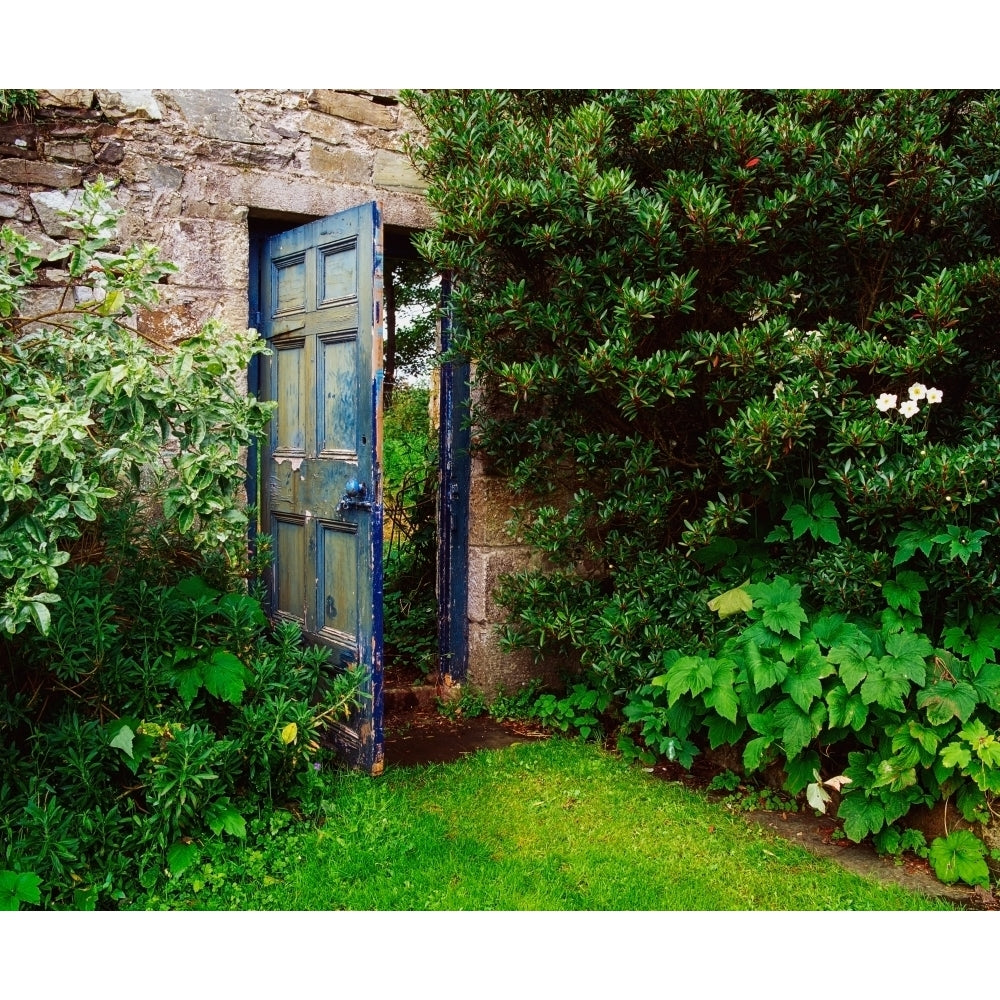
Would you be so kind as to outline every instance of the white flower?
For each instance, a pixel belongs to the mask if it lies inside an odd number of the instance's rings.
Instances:
[[[909,387],[908,393],[911,400],[919,400],[925,398],[927,391],[926,386],[921,383],[915,383]]]
[[[880,412],[885,412],[896,408],[897,400],[897,396],[889,393],[882,393],[876,402],[876,405]]]
[[[931,388],[926,390],[926,399],[928,404],[934,404],[939,403],[943,400],[943,395],[942,391],[936,388]]]
[[[777,398],[780,393],[784,390],[783,382],[780,381],[775,384],[773,391],[774,398]]]
[[[914,399],[903,401],[899,408],[901,415],[907,418],[915,415],[919,411],[919,407],[917,403]]]

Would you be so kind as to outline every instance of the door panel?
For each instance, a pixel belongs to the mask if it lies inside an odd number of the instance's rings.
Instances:
[[[337,740],[350,762],[378,774],[383,767],[381,591],[382,499],[381,495],[382,237],[378,205],[368,204],[268,238],[261,259],[260,292],[261,331],[273,353],[261,365],[261,396],[279,403],[262,460],[262,523],[273,539],[274,560],[270,580],[272,615],[298,622],[309,640],[329,646],[334,665],[360,664],[364,676],[362,709],[348,726],[337,728]]]

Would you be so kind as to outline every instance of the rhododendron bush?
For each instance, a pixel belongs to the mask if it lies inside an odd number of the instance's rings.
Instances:
[[[523,499],[510,531],[546,554],[541,567],[509,577],[499,592],[510,611],[507,641],[583,665],[588,684],[616,695],[639,745],[686,760],[709,744],[739,747],[748,770],[779,762],[793,792],[854,767],[842,799],[856,837],[889,829],[914,805],[964,792],[963,811],[983,819],[1000,785],[971,776],[975,757],[948,751],[974,717],[996,731],[1000,626],[997,583],[1000,260],[999,92],[753,91],[430,92],[409,98],[428,131],[414,158],[425,168],[439,221],[422,246],[429,260],[455,275],[462,351],[476,362],[475,443],[489,470],[506,475]]]

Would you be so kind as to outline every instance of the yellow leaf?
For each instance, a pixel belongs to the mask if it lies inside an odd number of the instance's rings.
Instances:
[[[295,741],[297,737],[297,725],[295,722],[291,722],[284,727],[281,732],[281,739],[285,744],[289,744]]]
[[[708,609],[717,612],[720,618],[725,618],[741,612],[749,611],[752,607],[752,598],[743,588],[750,582],[748,580],[739,586],[729,590],[708,601]]]

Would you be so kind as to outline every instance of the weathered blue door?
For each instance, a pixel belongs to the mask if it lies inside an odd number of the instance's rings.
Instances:
[[[351,763],[378,775],[383,767],[382,702],[382,578],[381,409],[382,371],[382,232],[379,208],[373,202],[271,237],[265,244],[260,275],[260,329],[272,351],[261,365],[261,398],[278,401],[261,464],[262,526],[272,536],[271,609],[274,617],[297,622],[309,640],[329,647],[335,665],[360,665],[363,674],[362,709],[348,726],[335,726],[335,740]]]

